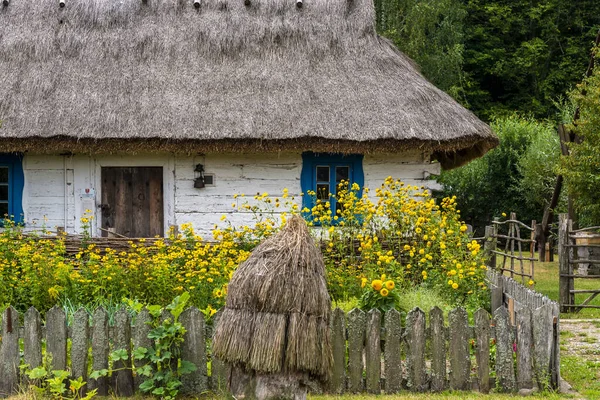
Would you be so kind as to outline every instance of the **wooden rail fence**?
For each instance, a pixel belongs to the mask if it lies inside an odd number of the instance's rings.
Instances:
[[[331,378],[325,386],[312,388],[331,393],[382,393],[393,393],[403,390],[419,391],[466,390],[475,389],[485,393],[495,386],[509,393],[520,389],[556,387],[559,375],[556,359],[558,352],[557,338],[553,329],[553,304],[546,304],[534,309],[523,307],[516,310],[516,323],[512,324],[508,308],[499,306],[491,317],[487,311],[480,309],[474,314],[474,325],[470,327],[467,312],[461,307],[449,312],[446,323],[442,310],[436,307],[429,312],[428,322],[424,311],[415,308],[404,317],[395,309],[383,315],[376,309],[366,313],[357,308],[346,314],[338,308],[332,312],[331,327],[334,362]],[[23,362],[34,368],[43,365],[43,342],[51,359],[51,369],[69,370],[72,376],[86,379],[90,364],[93,370],[108,368],[110,349],[127,349],[130,355],[134,346],[150,346],[148,335],[150,315],[145,309],[132,320],[130,313],[123,309],[116,312],[114,326],[109,326],[107,312],[100,307],[90,316],[83,308],[75,313],[69,327],[64,310],[56,307],[47,312],[44,327],[38,312],[32,308],[24,316],[24,326],[19,326],[20,316],[11,306],[3,314],[0,354],[0,395],[14,394],[25,381],[18,367]],[[227,367],[217,359],[211,361],[211,377],[207,372],[207,363],[210,359],[210,332],[200,311],[192,306],[179,317],[187,331],[181,357],[199,367],[193,374],[184,375],[182,393],[196,396],[210,389],[223,388],[227,378]],[[88,379],[89,388],[97,388],[100,395],[116,394],[122,396],[132,396],[141,382],[129,370],[115,372],[112,378]]]
[[[572,221],[568,219],[567,214],[559,214],[559,221],[559,299],[562,312],[578,312],[585,308],[600,308],[600,305],[590,304],[594,298],[600,294],[600,250],[600,226],[586,228],[574,230]],[[598,289],[575,289],[575,279],[599,279]],[[576,294],[587,294],[586,299],[577,303]]]

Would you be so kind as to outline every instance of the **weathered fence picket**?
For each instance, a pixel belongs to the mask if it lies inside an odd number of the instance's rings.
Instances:
[[[467,312],[462,307],[450,311],[446,320],[441,309],[435,306],[429,313],[429,325],[424,311],[418,308],[409,312],[403,322],[400,311],[392,310],[383,315],[378,309],[366,313],[357,309],[346,314],[340,309],[333,310],[330,324],[333,353],[333,366],[330,381],[321,391],[338,394],[349,392],[396,393],[402,390],[420,391],[465,390],[477,389],[486,394],[494,384],[505,393],[525,389],[554,387],[560,376],[556,314],[558,309],[557,303],[545,304],[537,308],[515,302],[515,325],[511,324],[508,307],[502,306],[495,310],[493,320],[486,310],[478,310],[474,316],[474,326],[469,326]],[[42,344],[44,340],[53,363],[69,369],[73,378],[86,377],[90,342],[93,370],[108,369],[109,349],[125,349],[128,359],[115,362],[114,369],[131,365],[132,347],[150,347],[154,342],[147,338],[152,318],[146,309],[133,316],[123,308],[114,314],[115,325],[110,327],[108,313],[102,308],[96,309],[91,317],[83,308],[74,314],[71,327],[67,330],[65,313],[56,307],[46,314],[45,336],[38,311],[31,309],[25,314],[21,339],[18,312],[11,307],[3,313],[2,340],[0,347],[0,394],[6,397],[28,381],[19,374],[19,339],[23,340],[23,359],[31,368],[42,365]],[[217,390],[225,389],[230,368],[218,359],[212,359],[210,385],[207,367],[210,351],[204,314],[193,306],[181,313],[180,320],[186,330],[180,359],[191,362],[198,368],[192,373],[183,377],[181,391],[188,396],[195,396],[211,388]],[[129,368],[114,373],[110,379],[89,380],[89,388],[104,394],[114,393],[123,396],[133,396],[141,382],[134,379]],[[490,377],[490,348],[496,346],[495,382]],[[518,295],[520,288],[508,282],[506,286],[516,298],[527,302],[535,298]],[[219,312],[212,324],[218,324]],[[162,318],[171,318],[167,313]]]
[[[134,348],[142,347],[144,348],[148,348],[152,346],[152,341],[147,337],[151,329],[150,323],[153,319],[145,306],[136,317],[134,325],[132,329],[132,336]],[[143,381],[143,377],[137,374],[134,378],[134,386],[137,391],[140,385]],[[137,368],[143,366],[144,362],[143,360],[134,360],[134,364]]]
[[[363,351],[365,339],[366,323],[366,317],[364,311],[357,309],[353,309],[348,315],[348,373],[349,377],[348,388],[351,393],[359,393],[363,391]]]
[[[401,315],[397,310],[393,309],[385,314],[384,326],[385,330],[384,368],[385,374],[385,392],[389,394],[396,393],[401,390],[402,377],[401,356],[401,340],[402,336]]]
[[[333,366],[328,388],[329,393],[344,393],[346,381],[346,333],[345,314],[341,309],[337,308],[333,312],[331,318],[331,339],[333,355]]]

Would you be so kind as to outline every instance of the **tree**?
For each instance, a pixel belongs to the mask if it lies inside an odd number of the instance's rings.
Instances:
[[[575,208],[578,214],[578,218],[581,226],[594,225],[600,225],[600,68],[595,68],[590,76],[585,79],[571,95],[579,108],[579,118],[574,125],[569,126],[577,134],[578,140],[570,145],[570,156],[562,157],[561,164],[561,172],[564,176],[570,194],[573,198]],[[597,63],[600,56],[600,48],[594,50]]]

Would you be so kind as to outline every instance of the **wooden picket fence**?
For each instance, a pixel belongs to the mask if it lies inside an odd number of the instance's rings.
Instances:
[[[314,386],[313,390],[335,393],[353,392],[394,393],[405,389],[413,391],[439,391],[447,389],[489,391],[493,386],[508,393],[537,386],[541,388],[556,387],[559,374],[555,360],[558,344],[552,327],[553,305],[547,304],[533,310],[525,306],[516,311],[516,323],[512,325],[508,309],[502,305],[495,311],[492,319],[487,311],[480,309],[474,314],[474,326],[470,326],[467,312],[460,307],[449,312],[446,324],[442,310],[436,307],[429,312],[429,324],[424,311],[415,308],[404,317],[394,309],[383,316],[377,309],[366,313],[356,308],[347,314],[338,308],[332,312],[331,329],[334,361],[332,376],[324,387]],[[24,326],[19,326],[20,315],[10,306],[3,315],[0,355],[0,395],[4,396],[15,393],[26,380],[20,374],[18,366],[23,362],[34,368],[42,365],[42,348],[45,341],[47,354],[51,354],[51,369],[70,370],[72,376],[86,378],[90,361],[94,370],[108,368],[109,350],[125,348],[131,354],[132,346],[151,346],[148,337],[150,316],[146,309],[137,315],[133,324],[130,313],[121,308],[114,316],[114,325],[109,326],[108,313],[99,307],[91,317],[83,308],[75,313],[69,327],[64,310],[56,307],[47,312],[44,327],[38,312],[32,308],[24,316]],[[210,358],[210,330],[206,326],[204,316],[198,309],[190,307],[179,318],[187,330],[181,358],[197,365],[197,370],[183,378],[182,394],[198,395],[210,389],[224,389],[227,377],[227,367],[217,359],[211,361],[211,377],[207,373],[207,362]],[[141,382],[126,369],[113,374],[112,378],[88,379],[88,387],[98,389],[99,395],[107,395],[111,392],[121,396],[132,396]],[[22,357],[20,351],[21,340],[23,345]]]

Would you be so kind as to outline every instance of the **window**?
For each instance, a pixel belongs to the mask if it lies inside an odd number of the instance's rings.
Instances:
[[[6,215],[11,216],[17,222],[23,222],[22,196],[24,183],[24,178],[22,166],[22,156],[13,154],[0,154],[0,219],[4,219]]]
[[[303,162],[301,180],[302,192],[313,191],[316,193],[316,200],[330,201],[331,211],[336,213],[340,206],[331,195],[336,195],[340,184],[343,181],[349,182],[349,185],[356,183],[362,188],[364,184],[364,175],[362,165],[363,155],[347,155],[339,154],[306,152],[302,154]],[[315,199],[313,197],[305,195],[303,198],[303,207],[313,208]]]

